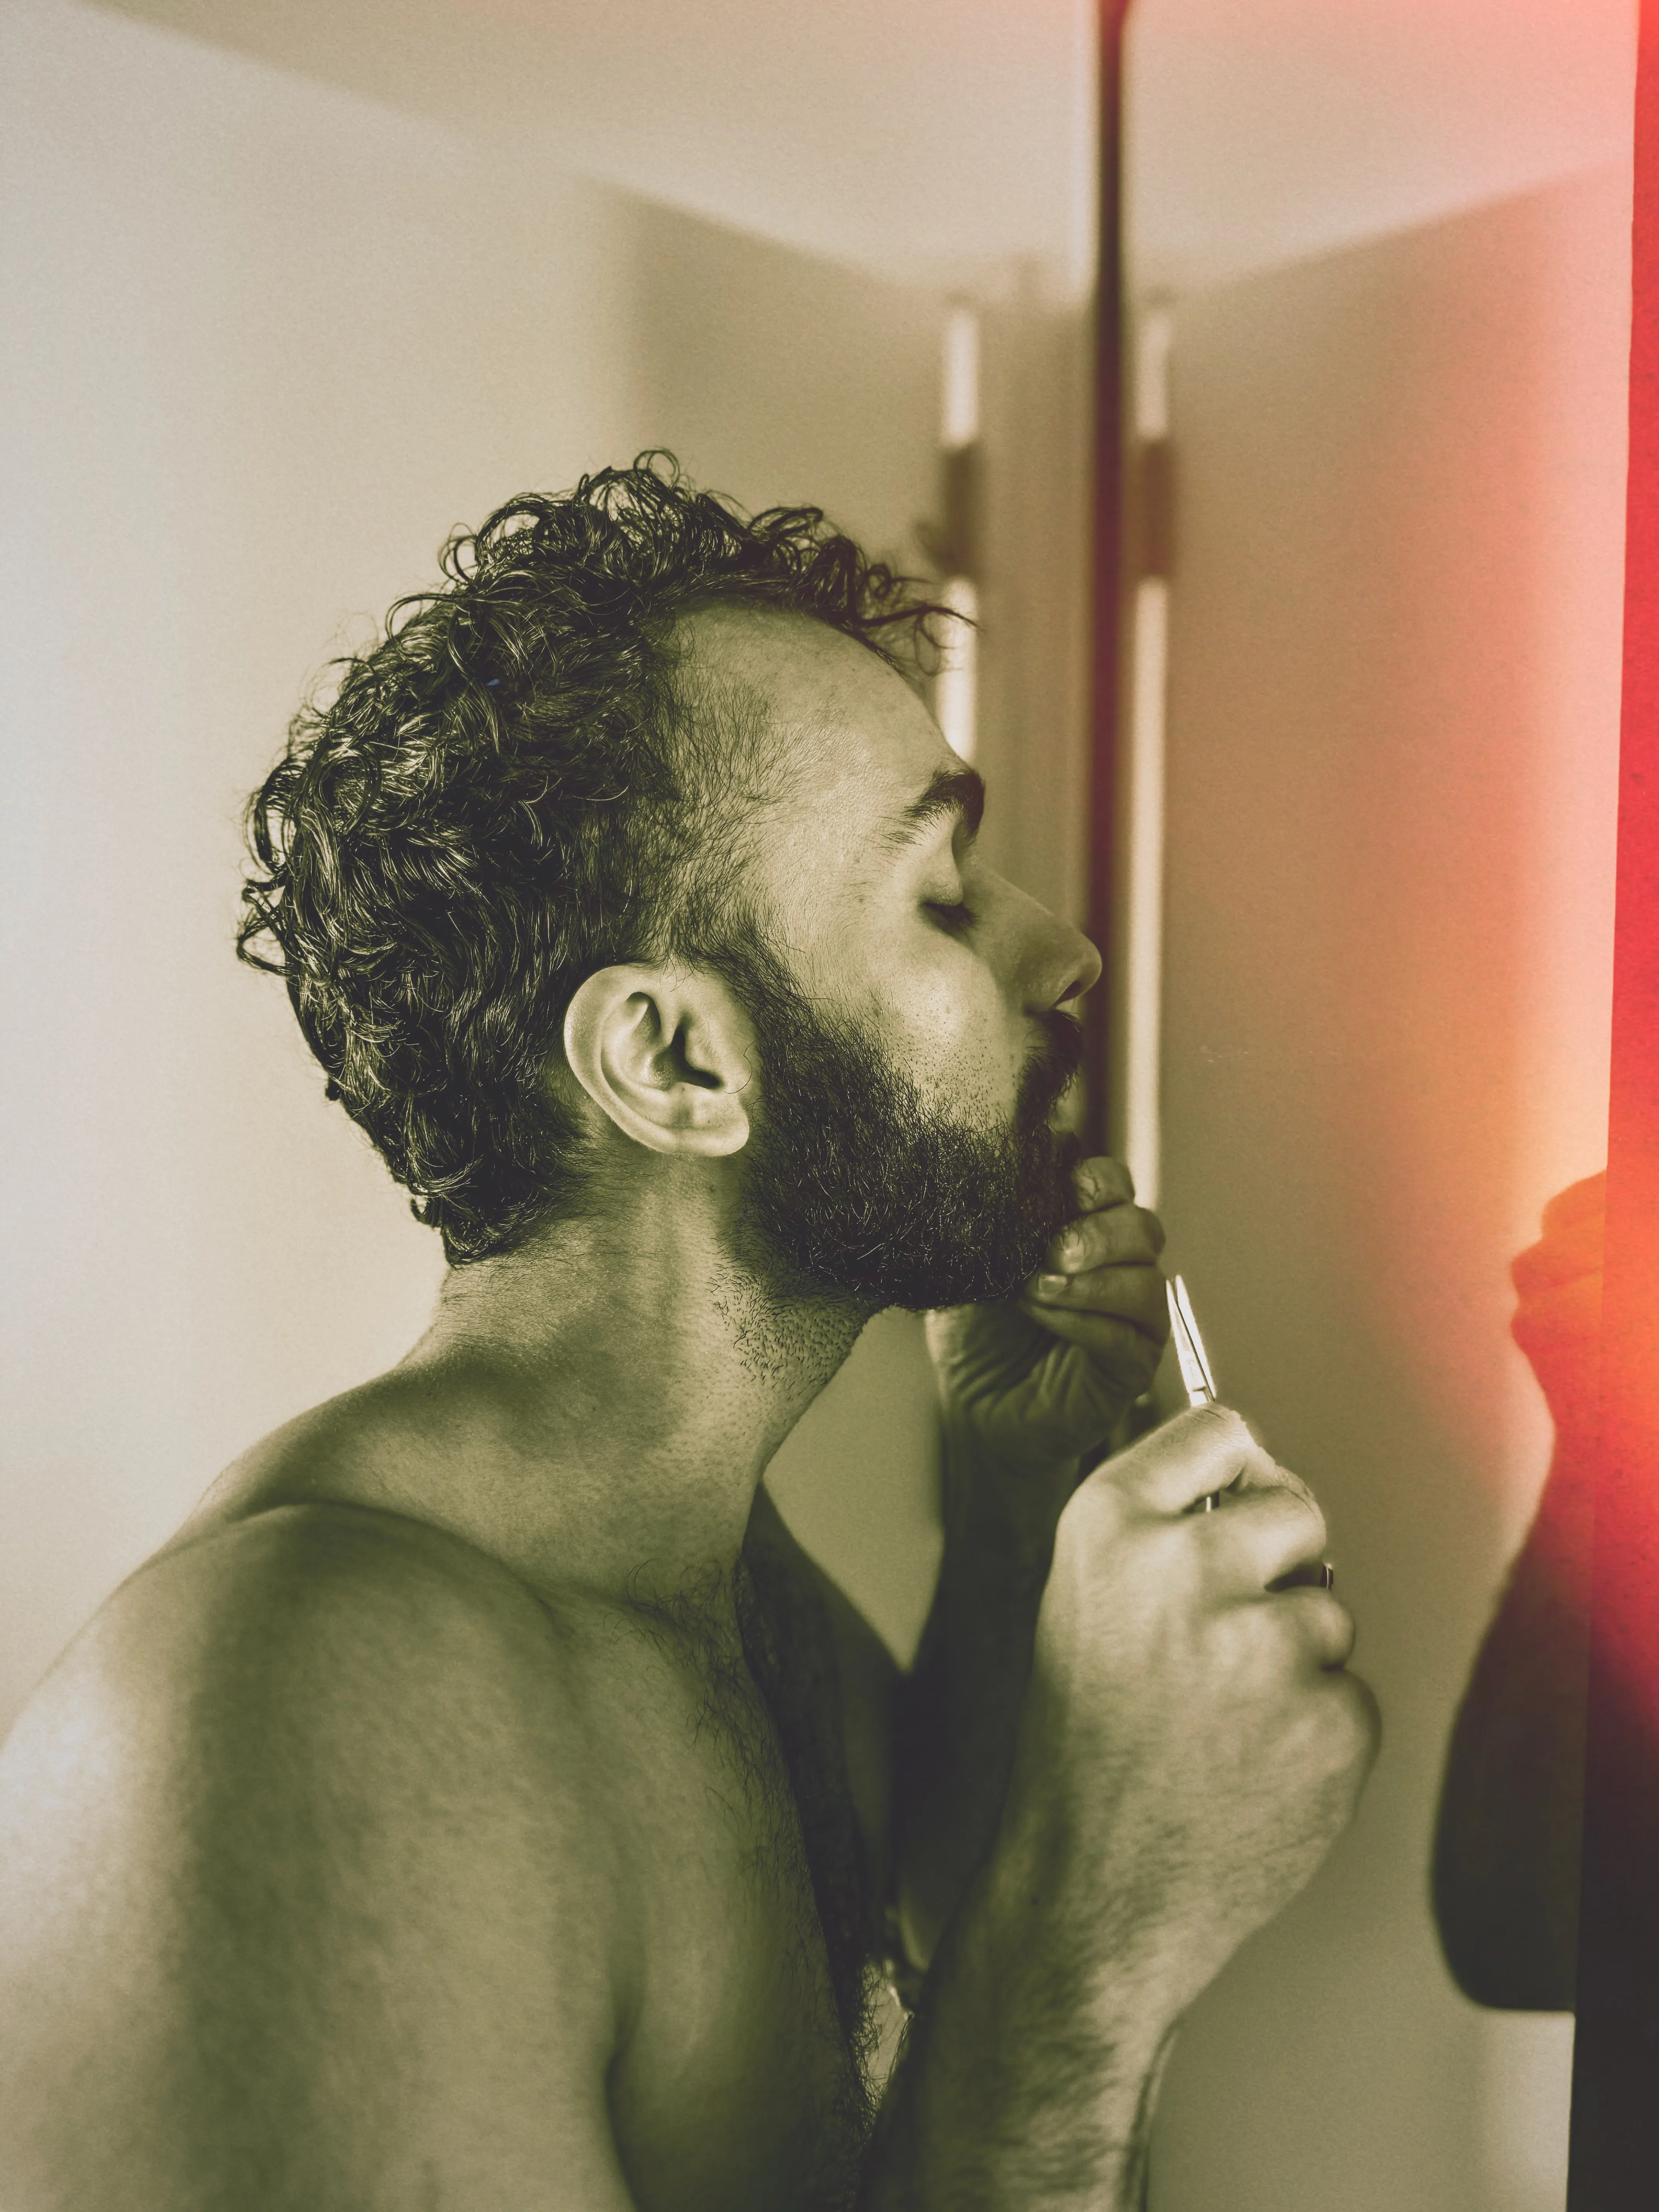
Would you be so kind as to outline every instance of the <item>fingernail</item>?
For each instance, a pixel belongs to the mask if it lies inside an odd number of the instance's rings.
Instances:
[[[1067,1286],[1067,1278],[1060,1273],[1043,1273],[1037,1276],[1034,1285],[1035,1294],[1041,1298],[1056,1299],[1063,1295]]]
[[[1057,1240],[1057,1249],[1063,1260],[1074,1261],[1082,1256],[1085,1247],[1085,1241],[1081,1231],[1073,1226],[1062,1231]]]

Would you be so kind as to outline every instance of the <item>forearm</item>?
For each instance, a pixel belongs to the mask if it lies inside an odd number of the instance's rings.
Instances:
[[[1031,1660],[1036,1617],[1052,1553],[1054,1522],[1075,1481],[1075,1463],[1056,1464],[1021,1478],[994,1467],[949,1430],[945,1438],[942,1492],[945,1544],[935,1596],[913,1669],[900,1686],[896,1717],[893,1834],[898,1891],[908,1939],[917,1960],[927,1960],[992,1848],[1005,1798]]]
[[[1348,1821],[1376,1744],[1376,1702],[1344,1669],[1353,1624],[1332,1595],[1284,1581],[1324,1549],[1324,1522],[1305,1492],[1275,1468],[1237,1415],[1210,1408],[1182,1416],[1094,1470],[1060,1514],[1034,1636],[1027,1642],[1019,1716],[994,1837],[936,1953],[887,2105],[862,2201],[876,2212],[1136,2212],[1161,2070],[1180,2017],[1245,1939],[1300,1890]],[[1239,1484],[1226,1514],[1194,1513],[1198,1500]]]
[[[1133,2212],[1144,2204],[1152,2109],[1176,2025],[1152,1975],[1125,1960],[1119,1973],[1104,1973],[1096,1963],[1099,1939],[1069,1940],[1057,1924],[1042,1882],[1012,1872],[1004,1855],[981,1870],[941,1945],[887,2097],[860,2205],[862,2212]]]
[[[1448,1961],[1462,1988],[1479,2002],[1516,2009],[1568,2009],[1574,2004],[1591,1535],[1590,1455],[1583,1441],[1569,1434],[1560,1438],[1540,1510],[1482,1645],[1451,1738],[1437,1825],[1434,1867],[1435,1907]]]

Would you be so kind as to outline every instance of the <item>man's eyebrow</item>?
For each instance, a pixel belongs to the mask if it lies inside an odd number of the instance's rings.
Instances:
[[[904,826],[890,835],[890,842],[899,847],[912,842],[923,827],[945,815],[956,813],[963,819],[969,842],[978,834],[986,803],[986,787],[983,778],[973,768],[963,764],[938,769],[921,794],[903,809],[899,818]]]

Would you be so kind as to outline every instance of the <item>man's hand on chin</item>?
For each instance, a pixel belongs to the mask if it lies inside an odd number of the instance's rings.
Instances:
[[[1029,1476],[1048,1475],[1063,1488],[1053,1508],[1056,1513],[1076,1478],[1078,1459],[1104,1444],[1128,1403],[1149,1388],[1170,1329],[1164,1280],[1156,1264],[1165,1238],[1157,1216],[1135,1204],[1129,1171],[1117,1161],[1097,1157],[1075,1170],[1079,1212],[1051,1244],[1044,1265],[1014,1301],[945,1310],[927,1316],[927,1339],[939,1377],[947,1431],[955,1441]]]

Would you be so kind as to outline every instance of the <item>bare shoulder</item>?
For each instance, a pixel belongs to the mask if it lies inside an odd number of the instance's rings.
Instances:
[[[398,1515],[333,1502],[289,1504],[218,1526],[159,1553],[114,1594],[46,1679],[6,1752],[6,1765],[28,1760],[43,1735],[90,1754],[106,1726],[127,1747],[119,1770],[180,1753],[230,1761],[224,1778],[240,1787],[271,1773],[272,1760],[364,1757],[388,1786],[412,1759],[425,1787],[447,1774],[479,1787],[499,1765],[501,1783],[544,1750],[568,1787],[580,1783],[580,1632],[494,1559],[432,1526]],[[114,1778],[100,1766],[100,1789]]]
[[[558,2141],[592,2162],[592,2203],[611,2203],[602,2079],[629,1996],[623,1866],[584,1684],[580,1635],[494,1561],[426,1525],[356,1506],[289,1506],[225,1526],[161,1554],[113,1597],[37,1692],[0,1761],[0,2008],[27,2025],[0,2101],[5,2156],[41,2160],[40,2200],[99,2203],[116,2173],[131,2204],[216,2203],[232,2168],[274,2175],[270,2203],[396,2201],[394,2177],[441,2173],[480,2203],[550,2202],[524,2179]],[[95,2066],[96,2095],[67,2094]],[[171,2142],[154,2125],[164,2108],[176,2123]]]

